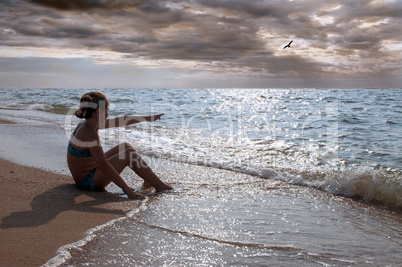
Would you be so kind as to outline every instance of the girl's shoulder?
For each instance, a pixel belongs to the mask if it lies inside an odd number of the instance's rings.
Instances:
[[[90,141],[96,139],[98,139],[98,133],[89,125],[85,123],[85,120],[84,122],[80,122],[77,126],[74,132],[74,137],[80,140],[85,141]]]

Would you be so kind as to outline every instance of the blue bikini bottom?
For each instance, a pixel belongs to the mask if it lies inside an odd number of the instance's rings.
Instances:
[[[76,186],[80,189],[91,191],[94,191],[95,187],[93,181],[93,177],[95,173],[96,169],[96,168],[92,170],[88,172],[88,173],[82,181],[76,183]]]

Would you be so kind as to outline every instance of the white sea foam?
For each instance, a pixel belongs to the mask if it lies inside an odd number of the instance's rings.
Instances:
[[[28,110],[34,110],[47,111],[51,111],[53,108],[53,106],[48,104],[41,103],[27,104],[11,102],[0,102],[0,107],[8,109]]]
[[[45,267],[52,267],[59,266],[64,263],[69,259],[71,258],[71,254],[70,251],[73,250],[81,250],[81,246],[82,247],[88,243],[96,237],[96,232],[103,229],[108,226],[112,225],[118,221],[122,220],[125,218],[123,217],[116,219],[99,226],[97,226],[89,230],[85,233],[85,238],[74,243],[65,245],[59,248],[56,253],[56,256],[51,259],[42,266]]]
[[[54,108],[51,105],[47,104],[30,104],[26,106],[25,105],[25,109],[32,110],[49,111],[50,111]]]
[[[307,154],[301,151],[296,153],[293,152],[285,157],[278,159],[273,163],[255,160],[256,150],[250,148],[240,156],[232,151],[238,149],[237,147],[228,147],[220,150],[192,142],[185,143],[182,139],[176,140],[168,130],[163,130],[164,136],[152,135],[151,139],[148,132],[133,129],[125,137],[128,141],[138,145],[137,150],[144,155],[198,165],[234,171],[267,179],[273,179],[297,185],[306,186],[317,188],[333,194],[362,199],[367,202],[375,202],[397,208],[402,208],[401,170],[378,169],[374,166],[368,165],[361,166],[357,165],[333,167],[328,163],[324,163],[319,154]],[[281,155],[284,151],[280,149],[275,155]],[[324,153],[328,159],[331,153]],[[292,145],[292,151],[298,148]],[[216,143],[217,148],[223,144]]]

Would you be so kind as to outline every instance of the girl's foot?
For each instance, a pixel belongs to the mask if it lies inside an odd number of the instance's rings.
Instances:
[[[172,190],[174,188],[168,185],[163,183],[163,181],[161,186],[154,186],[150,183],[149,182],[144,180],[143,187],[143,189],[147,189],[153,187],[155,188],[156,192],[159,192],[168,190]]]
[[[163,185],[159,187],[155,187],[156,191],[156,192],[160,192],[169,190],[173,190],[173,187],[170,186],[166,184]]]

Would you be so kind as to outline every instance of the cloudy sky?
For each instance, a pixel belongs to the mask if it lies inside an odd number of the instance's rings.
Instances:
[[[218,88],[402,88],[402,0],[271,0],[195,0],[173,1],[135,0],[0,0],[0,88]],[[291,48],[282,48],[292,40]]]

